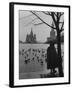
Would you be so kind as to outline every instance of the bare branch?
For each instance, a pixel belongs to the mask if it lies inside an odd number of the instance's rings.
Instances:
[[[57,18],[57,14],[55,13],[54,14]]]
[[[42,11],[44,14],[52,16],[52,14],[50,13],[53,13],[57,18],[57,12],[49,12]]]
[[[63,14],[64,16],[64,11],[62,14],[60,11],[59,15],[59,19]]]
[[[47,23],[35,13],[31,11],[30,12],[32,13],[40,20],[45,24],[50,27],[54,29],[55,29],[57,28],[53,27]]]
[[[55,24],[55,27],[57,25],[56,18],[55,20],[54,12],[51,12],[51,15],[53,20]]]
[[[43,11],[42,11],[44,14],[49,15],[51,16],[50,12],[47,12],[47,13]]]
[[[43,11],[42,12],[47,15],[49,14]]]

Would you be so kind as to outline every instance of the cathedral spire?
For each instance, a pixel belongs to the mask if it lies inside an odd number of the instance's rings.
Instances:
[[[29,35],[28,33],[26,37],[26,42],[29,43],[35,43],[36,41],[36,34],[33,34],[33,31],[31,27],[31,31]]]
[[[33,37],[33,32],[31,27],[31,34]]]
[[[56,35],[55,37],[55,32],[53,28],[52,28],[50,33],[50,37],[53,39],[55,39]],[[54,27],[54,23],[52,21],[52,27]]]

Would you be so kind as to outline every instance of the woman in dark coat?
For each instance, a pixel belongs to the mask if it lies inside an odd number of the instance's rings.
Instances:
[[[50,45],[47,49],[47,69],[51,69],[51,73],[55,73],[55,68],[58,67],[59,62],[58,57],[58,55],[54,46],[54,43],[50,43]]]

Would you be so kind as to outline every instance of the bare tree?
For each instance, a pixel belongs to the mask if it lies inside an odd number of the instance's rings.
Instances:
[[[63,76],[63,72],[62,63],[61,50],[61,33],[64,29],[64,21],[61,21],[61,17],[65,14],[62,12],[54,12],[42,11],[42,13],[51,17],[53,21],[51,22],[54,22],[54,26],[49,25],[46,21],[45,21],[34,11],[29,11],[38,18],[38,19],[42,22],[35,25],[38,25],[43,24],[47,25],[47,26],[52,28],[56,30],[57,34],[57,48],[58,52],[59,66],[59,76]]]

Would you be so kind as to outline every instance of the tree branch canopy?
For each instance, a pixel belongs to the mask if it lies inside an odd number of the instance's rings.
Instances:
[[[53,20],[55,24],[56,27],[57,24],[57,20],[55,19],[54,12],[51,12],[51,15]],[[57,18],[57,17],[56,16],[56,18]]]
[[[50,12],[46,12],[42,11],[44,14],[52,16],[51,15],[51,13]]]
[[[45,24],[50,27],[54,29],[55,29],[57,28],[53,27],[47,23],[39,16],[34,12],[33,11],[29,11],[33,14],[40,20]]]
[[[64,21],[62,22],[60,20],[61,19],[61,17],[64,13],[63,12],[45,12],[45,11],[42,11],[45,15],[48,15],[51,16],[55,25],[55,26],[50,25],[45,21],[35,11],[29,11],[34,15],[41,21],[41,23],[38,23],[33,25],[40,25],[43,24],[43,23],[46,24],[48,26],[54,29],[56,29],[56,31],[59,30],[59,32],[62,32],[64,29],[63,29],[63,26],[64,26]],[[59,28],[59,24],[61,24],[62,23],[62,25],[61,28]],[[60,22],[59,21],[60,21]]]
[[[64,16],[64,12],[59,12],[59,16],[60,18],[63,14]]]

